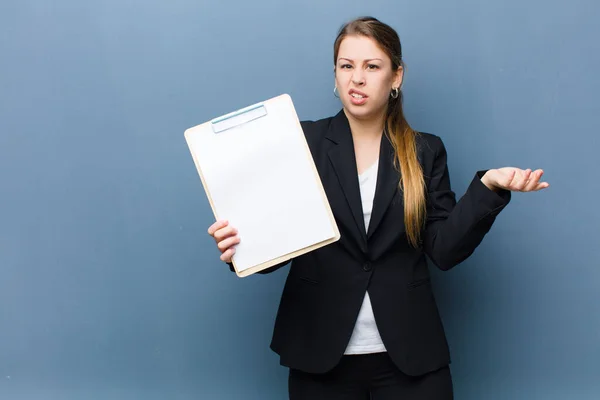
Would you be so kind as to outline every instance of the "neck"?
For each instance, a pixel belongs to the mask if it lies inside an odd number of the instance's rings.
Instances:
[[[356,140],[375,140],[381,137],[385,124],[385,116],[384,114],[375,118],[363,119],[357,119],[344,109],[344,112],[349,122],[350,127],[353,139]]]

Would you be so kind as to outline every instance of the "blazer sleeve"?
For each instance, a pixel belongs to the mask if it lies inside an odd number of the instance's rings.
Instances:
[[[462,197],[457,203],[455,195],[451,188],[445,146],[439,137],[433,136],[437,142],[434,161],[427,189],[427,217],[423,240],[424,250],[436,266],[442,270],[449,270],[469,257],[475,250],[490,229],[497,216],[511,200],[511,192],[507,190],[493,191],[486,187],[481,180],[486,170],[478,171]]]

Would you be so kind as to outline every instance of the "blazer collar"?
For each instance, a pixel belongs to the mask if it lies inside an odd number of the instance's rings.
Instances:
[[[371,237],[383,219],[386,212],[398,189],[401,175],[399,170],[394,167],[394,160],[395,154],[394,149],[388,137],[387,132],[383,132],[382,139],[380,148],[379,165],[376,188],[368,231],[367,238]],[[396,221],[399,226],[404,221]],[[399,196],[401,202],[404,196]]]
[[[332,120],[325,138],[336,144],[328,153],[331,162],[348,205],[351,211],[359,237],[365,244],[378,227],[398,187],[400,175],[393,165],[394,150],[386,134],[383,134],[380,149],[379,164],[374,202],[368,232],[365,227],[354,147],[349,123],[343,109]]]

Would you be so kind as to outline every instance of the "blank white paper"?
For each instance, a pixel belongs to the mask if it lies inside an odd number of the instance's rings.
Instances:
[[[218,218],[227,220],[238,230],[241,241],[234,256],[235,265],[240,272],[254,266],[332,238],[335,234],[324,195],[319,187],[320,183],[312,165],[312,160],[291,101],[264,102],[268,115],[219,133],[214,133],[209,123],[192,129],[201,129],[188,137],[188,143],[200,166]]]

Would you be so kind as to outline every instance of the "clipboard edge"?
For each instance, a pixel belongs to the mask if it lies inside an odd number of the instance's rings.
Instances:
[[[276,258],[241,271],[238,271],[234,263],[232,261],[237,276],[241,278],[247,277],[261,271],[269,268],[274,265],[281,263],[300,256],[333,243],[338,241],[341,237],[338,231],[333,237],[298,250],[293,252]]]
[[[219,220],[218,214],[214,203],[212,199],[208,185],[204,176],[199,162],[196,156],[192,150],[190,136],[195,128],[209,123],[208,121],[207,123],[199,125],[195,127],[189,128],[184,131],[184,137],[188,146],[188,150],[190,151],[192,158],[197,170],[197,172],[201,181],[202,185],[204,191],[212,211],[213,215],[215,219],[215,222]]]

